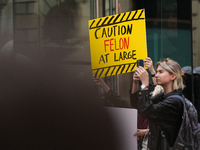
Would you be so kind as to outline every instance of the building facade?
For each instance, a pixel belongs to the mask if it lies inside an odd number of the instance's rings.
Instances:
[[[97,99],[103,99],[103,92],[95,86],[91,79],[91,70],[89,38],[88,24],[88,20],[100,17],[121,13],[144,8],[146,16],[147,47],[148,51],[148,56],[152,58],[154,64],[161,59],[170,57],[175,60],[180,64],[182,68],[188,66],[192,68],[186,74],[190,74],[185,79],[186,88],[185,92],[187,96],[195,105],[199,113],[200,111],[200,68],[200,50],[200,0],[156,0],[154,1],[142,0],[58,0],[0,0],[0,54],[1,58],[5,59],[6,63],[12,60],[21,63],[44,61],[53,65],[57,65],[62,68],[64,74],[73,74],[72,80],[83,80],[92,89],[87,89],[98,93]],[[128,73],[111,77],[106,77],[105,80],[109,86],[123,98],[129,101],[129,91],[131,87],[132,78],[132,74]]]

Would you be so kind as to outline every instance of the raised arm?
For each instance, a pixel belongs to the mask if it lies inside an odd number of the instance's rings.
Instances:
[[[139,77],[135,75],[137,74],[133,73],[133,80],[131,94],[137,93],[136,92],[138,91],[139,81]]]
[[[155,76],[156,72],[153,65],[153,62],[150,57],[147,57],[144,61],[144,66],[148,67],[149,71],[150,71],[153,82],[154,85],[158,84],[156,83],[156,79]]]
[[[105,95],[107,99],[108,99],[112,102],[115,107],[130,108],[131,108],[131,105],[127,102],[129,101],[124,100],[118,95],[111,90],[110,91],[110,87],[102,80],[104,79],[98,78],[98,79],[94,77],[96,76],[92,75],[92,79],[94,83],[98,86],[99,86],[103,89],[106,94],[107,95]]]
[[[104,79],[99,78],[95,78],[95,77],[92,73],[92,79],[94,83],[98,86],[99,86],[103,89],[105,93],[108,93],[110,91],[110,87],[102,80]]]

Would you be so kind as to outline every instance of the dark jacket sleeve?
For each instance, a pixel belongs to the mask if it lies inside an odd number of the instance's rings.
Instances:
[[[111,90],[107,93],[106,93],[105,97],[107,98],[105,99],[108,99],[113,103],[114,107],[128,108],[132,108],[130,104],[129,105],[128,101],[123,100],[122,98]]]
[[[131,94],[130,92],[130,97],[131,105],[133,108],[138,109],[138,94],[144,91],[139,90],[138,92]],[[155,86],[150,86],[148,90],[145,90],[145,94],[149,97],[149,93],[150,93],[154,90]]]
[[[155,105],[149,97],[149,95],[148,91],[141,91],[139,92],[138,93],[138,97],[137,102],[138,112],[147,119],[151,120],[155,122],[159,123],[159,121],[164,120],[167,122],[167,121],[172,122],[176,121],[176,120],[183,112],[183,104],[179,99],[170,97],[160,101],[156,104]]]
[[[168,142],[170,146],[174,146],[173,145],[176,139],[182,120],[183,108],[183,104],[181,100],[177,98],[169,96],[179,94],[177,95],[181,94],[175,91],[174,91],[165,95],[160,96],[155,99],[150,97],[149,91],[147,90],[137,91],[137,96],[135,97],[134,101],[137,105],[138,113],[145,118],[158,127],[160,131],[161,129],[165,135]],[[151,129],[151,132],[156,132]]]

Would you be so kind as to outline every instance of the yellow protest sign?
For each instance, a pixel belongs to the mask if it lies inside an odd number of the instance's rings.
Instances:
[[[96,78],[102,77],[131,72],[137,67],[137,60],[142,59],[144,60],[147,56],[146,34],[145,19],[145,9],[142,9],[110,16],[100,18],[91,20],[89,20],[89,27],[90,45],[91,59],[92,71]]]

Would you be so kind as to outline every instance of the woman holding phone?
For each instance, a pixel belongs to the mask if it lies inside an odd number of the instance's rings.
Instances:
[[[131,93],[131,100],[135,99],[134,100],[137,106],[136,106],[140,115],[149,120],[148,146],[149,150],[164,150],[169,148],[173,146],[175,141],[178,134],[182,119],[183,111],[183,103],[178,99],[174,97],[169,97],[173,95],[178,95],[182,96],[182,90],[184,87],[181,75],[181,68],[179,64],[175,61],[168,58],[163,60],[156,63],[156,72],[155,76],[157,84],[163,86],[164,92],[154,97],[151,97],[150,93],[154,90],[154,86],[149,86],[149,77],[148,72],[142,67],[137,67],[133,76],[133,87]],[[137,87],[139,86],[139,79],[142,84],[139,90]]]

